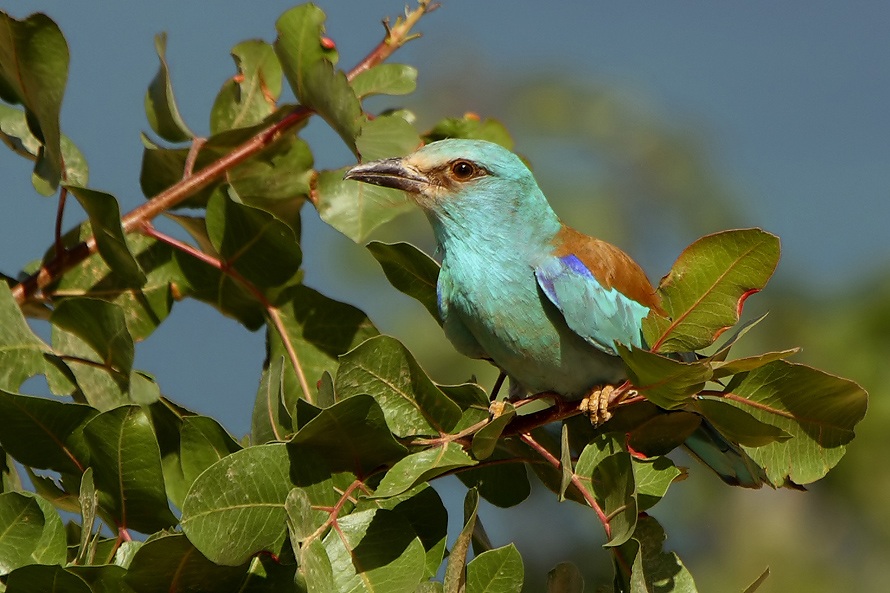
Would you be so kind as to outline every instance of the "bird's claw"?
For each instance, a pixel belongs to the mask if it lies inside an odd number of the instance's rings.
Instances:
[[[583,398],[580,403],[580,409],[582,413],[588,417],[594,426],[598,426],[604,423],[610,419],[612,415],[608,408],[612,399],[612,395],[615,390],[614,386],[607,385],[599,389],[595,389],[591,391],[589,395]]]
[[[489,406],[489,412],[494,420],[503,414],[506,406],[506,403],[503,401],[492,401]]]

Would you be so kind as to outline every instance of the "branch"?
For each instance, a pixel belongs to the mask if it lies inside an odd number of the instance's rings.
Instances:
[[[282,119],[254,136],[229,153],[195,173],[186,176],[180,181],[126,214],[121,221],[124,232],[129,233],[140,229],[144,223],[151,221],[160,214],[172,208],[223,176],[227,171],[258,153],[314,114],[313,110],[303,106],[298,106]],[[91,237],[69,249],[57,253],[37,271],[12,289],[13,298],[21,306],[65,273],[97,251],[95,236]],[[411,29],[421,17],[436,7],[430,0],[420,0],[417,8],[398,21],[392,28],[387,27],[387,32],[383,40],[346,75],[350,81],[360,73],[384,61],[403,45],[415,37],[410,34]]]

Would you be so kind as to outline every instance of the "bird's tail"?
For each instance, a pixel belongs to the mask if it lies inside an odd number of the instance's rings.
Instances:
[[[729,441],[715,428],[708,421],[703,419],[698,429],[689,436],[684,444],[688,451],[711,469],[727,484],[751,488],[759,488],[765,484],[772,485],[763,469],[743,450],[737,445]]]

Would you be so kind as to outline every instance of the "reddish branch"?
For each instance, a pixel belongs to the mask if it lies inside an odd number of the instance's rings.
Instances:
[[[160,214],[170,209],[222,177],[227,171],[255,155],[273,143],[284,134],[294,129],[315,112],[304,106],[299,106],[289,114],[242,144],[231,152],[191,175],[186,174],[183,179],[125,215],[121,221],[124,232],[129,233],[141,229],[144,223],[152,220]],[[95,252],[97,247],[94,235],[69,249],[60,250],[35,273],[13,288],[12,294],[20,306],[38,294],[47,286]],[[392,27],[387,26],[385,38],[361,61],[346,76],[350,80],[362,72],[383,62],[400,47],[413,38],[410,31],[423,15],[436,7],[427,0],[420,0],[418,8],[409,12]]]

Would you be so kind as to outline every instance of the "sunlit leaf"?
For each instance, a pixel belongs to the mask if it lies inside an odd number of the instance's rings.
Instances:
[[[32,557],[42,536],[45,522],[44,514],[35,498],[14,492],[0,493],[0,574],[7,574],[17,568],[34,562]]]
[[[416,89],[417,69],[411,66],[402,64],[389,64],[383,63],[363,71],[350,82],[356,96],[360,98],[376,94],[401,95],[412,93]]]
[[[387,472],[381,481],[375,492],[376,497],[390,497],[403,493],[418,484],[458,468],[471,466],[477,464],[457,443],[451,442],[423,450],[409,455],[396,462]]]
[[[685,472],[676,467],[671,459],[663,456],[643,460],[633,457],[632,464],[638,504],[638,510],[643,511],[653,506],[665,495],[670,484],[685,476]]]
[[[518,593],[522,590],[524,573],[522,558],[514,545],[510,544],[503,547],[487,551],[474,558],[467,566],[466,593]]]
[[[166,56],[166,48],[167,38],[166,33],[161,33],[155,36],[155,47],[160,63],[159,70],[149,86],[145,96],[145,110],[149,123],[154,131],[162,138],[171,142],[181,142],[189,140],[194,134],[185,123],[180,114],[175,101]]]
[[[238,74],[225,82],[217,97],[211,110],[211,130],[213,134],[226,130],[254,125],[260,122],[274,111],[282,86],[282,70],[272,46],[260,40],[249,40],[236,44],[231,53],[238,69]]]
[[[0,282],[0,325],[3,329],[0,333],[0,389],[13,391],[18,390],[22,383],[30,377],[45,371],[44,353],[50,350],[30,329],[6,282]]]
[[[708,364],[702,361],[687,363],[635,347],[627,348],[622,344],[616,343],[617,350],[627,366],[630,381],[648,400],[663,408],[670,409],[683,405],[689,398],[703,389],[707,381],[711,378],[712,372]]]

